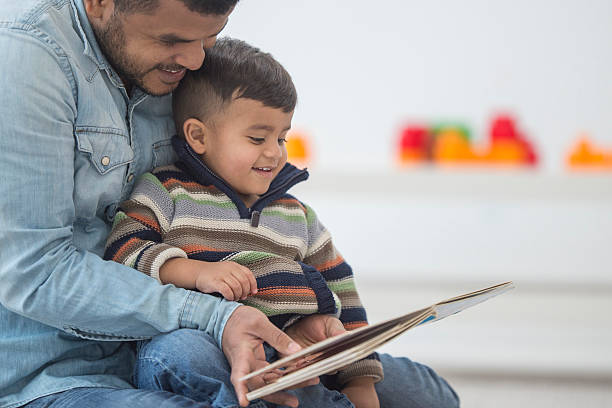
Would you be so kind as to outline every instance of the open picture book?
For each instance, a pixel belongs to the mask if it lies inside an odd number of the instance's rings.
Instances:
[[[254,371],[240,380],[245,380],[266,373],[274,373],[279,376],[267,384],[257,389],[251,390],[246,397],[250,401],[287,388],[320,375],[332,373],[349,364],[367,356],[379,347],[408,330],[417,326],[442,319],[514,288],[512,281],[458,296],[412,312],[378,323],[359,328],[314,344],[295,353],[279,360],[259,370]]]

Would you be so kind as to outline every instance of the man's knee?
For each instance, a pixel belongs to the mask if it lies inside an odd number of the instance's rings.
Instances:
[[[425,406],[435,408],[452,408],[459,407],[459,398],[450,385],[432,369],[428,367],[405,358],[396,358],[382,353],[380,356],[384,371],[384,380],[376,385],[377,392],[381,403],[381,407],[388,406],[392,407],[399,406],[409,407],[414,406],[418,407]]]

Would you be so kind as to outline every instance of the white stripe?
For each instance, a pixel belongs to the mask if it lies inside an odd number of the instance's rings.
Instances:
[[[226,231],[259,236],[274,242],[280,246],[291,248],[295,248],[303,259],[307,248],[304,240],[298,237],[292,236],[288,236],[278,233],[272,229],[261,225],[257,227],[251,227],[250,220],[225,220],[219,221],[212,219],[206,219],[206,227],[202,226],[202,219],[191,217],[178,217],[173,220],[173,229],[186,227],[191,228],[197,228],[208,231]]]
[[[156,202],[146,195],[141,193],[137,193],[132,196],[131,200],[148,208],[153,211],[160,225],[161,231],[168,231],[170,225],[169,220],[165,218],[161,209],[158,207]]]

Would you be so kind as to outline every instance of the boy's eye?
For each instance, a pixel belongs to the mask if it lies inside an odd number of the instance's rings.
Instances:
[[[259,137],[253,137],[249,136],[249,138],[252,142],[256,144],[260,144],[265,142],[265,138]]]
[[[278,141],[279,145],[281,145],[287,142],[288,141],[284,138],[279,138]]]

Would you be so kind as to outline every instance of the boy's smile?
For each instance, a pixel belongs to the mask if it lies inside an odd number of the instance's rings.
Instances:
[[[204,162],[217,176],[221,178],[240,195],[245,204],[249,207],[263,194],[268,190],[271,183],[287,162],[287,152],[285,144],[285,137],[291,126],[293,112],[285,112],[281,109],[264,106],[260,101],[244,98],[233,99],[229,105],[216,114],[205,124],[196,119],[188,119],[183,126],[187,141],[195,152],[199,154]]]

